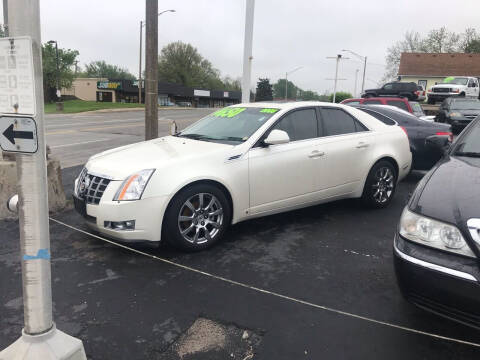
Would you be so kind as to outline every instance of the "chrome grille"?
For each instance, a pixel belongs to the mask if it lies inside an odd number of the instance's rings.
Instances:
[[[78,180],[77,187],[76,191],[79,198],[84,199],[86,203],[91,204],[98,205],[102,197],[105,190],[110,182],[110,179],[105,178],[88,173],[85,167],[80,174]]]
[[[435,88],[434,86],[433,91],[433,92],[438,93],[447,93],[451,92],[451,89],[449,88]]]

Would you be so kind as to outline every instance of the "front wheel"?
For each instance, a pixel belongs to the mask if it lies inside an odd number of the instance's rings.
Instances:
[[[394,167],[389,161],[382,160],[375,164],[368,174],[364,189],[362,196],[362,202],[367,206],[373,208],[384,208],[388,206],[394,195],[397,183],[397,175]]]
[[[195,184],[179,192],[173,199],[165,215],[165,230],[164,234],[170,244],[176,247],[190,252],[203,250],[212,246],[222,238],[230,223],[231,219],[231,212],[230,205],[223,191],[217,187],[209,184]]]

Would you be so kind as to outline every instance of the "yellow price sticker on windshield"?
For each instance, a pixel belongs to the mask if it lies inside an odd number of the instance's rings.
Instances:
[[[265,108],[261,110],[260,113],[268,113],[272,114],[277,112],[280,109],[270,108]]]
[[[224,117],[231,118],[246,110],[246,108],[224,108],[220,110],[219,110],[214,113],[213,112],[213,116],[220,117]]]

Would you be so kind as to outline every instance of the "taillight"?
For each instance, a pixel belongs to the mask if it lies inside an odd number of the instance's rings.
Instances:
[[[451,132],[436,132],[436,135],[441,136],[447,136],[449,137],[449,141],[452,142],[453,142],[453,133]]]

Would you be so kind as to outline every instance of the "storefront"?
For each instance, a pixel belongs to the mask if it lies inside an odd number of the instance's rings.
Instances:
[[[212,90],[191,88],[178,84],[160,82],[158,84],[158,103],[160,106],[207,107],[223,107],[241,102],[241,91],[235,91]],[[96,101],[103,102],[115,102],[138,103],[138,81],[115,79],[114,80],[102,81],[97,81]],[[145,100],[144,81],[142,81],[142,104]]]

